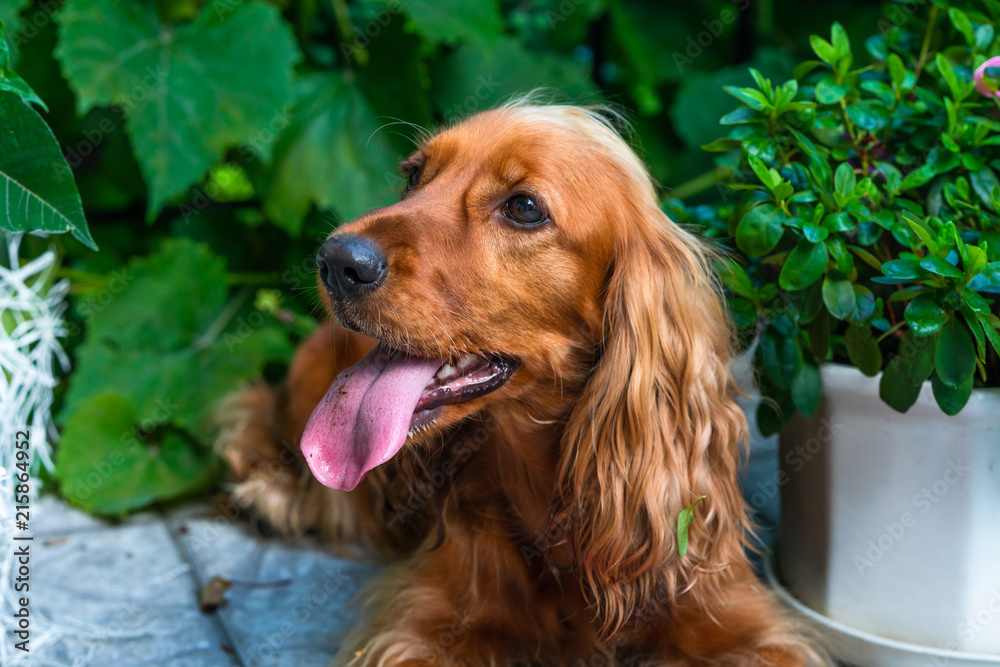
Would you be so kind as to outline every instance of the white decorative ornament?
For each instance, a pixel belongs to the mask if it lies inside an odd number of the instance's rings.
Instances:
[[[66,327],[62,317],[67,305],[68,280],[51,281],[58,255],[51,249],[22,265],[19,254],[22,234],[0,233],[0,339],[0,576],[2,595],[0,602],[0,665],[12,665],[29,662],[31,654],[15,649],[14,614],[19,596],[13,585],[18,565],[14,556],[15,536],[29,537],[33,531],[20,531],[16,528],[14,504],[17,468],[17,441],[26,439],[17,432],[26,430],[30,447],[30,480],[28,484],[30,505],[35,506],[39,488],[38,472],[42,468],[52,471],[52,444],[57,436],[51,413],[54,387],[58,384],[54,364],[66,371],[70,363],[58,339],[66,336]],[[48,633],[42,631],[43,620],[37,609],[31,609],[31,648],[33,652]]]

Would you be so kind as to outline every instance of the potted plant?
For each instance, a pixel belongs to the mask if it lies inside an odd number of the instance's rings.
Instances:
[[[706,145],[730,168],[737,197],[720,206],[688,208],[674,201],[667,205],[675,219],[700,225],[706,235],[725,240],[732,252],[719,265],[735,322],[753,343],[763,401],[757,416],[762,432],[780,432],[782,535],[777,561],[782,580],[814,618],[827,627],[841,658],[860,664],[910,664],[898,655],[948,657],[955,664],[1000,664],[1000,346],[1000,116],[1000,107],[990,85],[989,57],[1000,52],[1000,3],[987,1],[980,12],[937,0],[909,15],[915,4],[889,4],[881,33],[865,41],[865,63],[840,24],[833,24],[830,41],[814,35],[810,41],[817,58],[798,65],[790,81],[775,84],[752,69],[755,87],[726,88],[742,105],[720,121],[731,128],[727,137]]]

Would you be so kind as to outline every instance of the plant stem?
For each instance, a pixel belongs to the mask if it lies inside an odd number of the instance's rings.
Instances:
[[[876,343],[880,343],[886,338],[898,330],[907,323],[904,321],[900,321],[894,325],[880,336],[876,339]]]
[[[926,63],[929,53],[931,37],[940,11],[936,5],[932,5],[927,25],[925,31],[919,57],[914,70],[915,78],[919,80],[921,72]]]
[[[251,288],[243,288],[227,305],[212,324],[208,328],[205,333],[192,343],[186,351],[190,354],[197,353],[213,344],[242,306],[245,301],[249,298],[253,291]]]
[[[681,184],[669,191],[669,198],[683,200],[693,196],[717,184],[726,178],[732,175],[732,171],[729,167],[719,166]]]

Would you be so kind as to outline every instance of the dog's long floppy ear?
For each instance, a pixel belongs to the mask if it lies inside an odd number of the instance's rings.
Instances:
[[[604,632],[610,634],[637,612],[671,603],[679,592],[691,586],[698,572],[721,569],[741,554],[747,522],[737,480],[740,442],[746,437],[746,419],[733,399],[730,372],[731,332],[708,255],[698,241],[673,223],[652,202],[634,205],[628,222],[618,222],[621,236],[609,277],[605,304],[603,340],[596,365],[568,421],[563,443],[559,480],[559,508],[577,557],[577,564]],[[679,557],[677,538],[677,516],[700,497],[690,529],[686,558]]]

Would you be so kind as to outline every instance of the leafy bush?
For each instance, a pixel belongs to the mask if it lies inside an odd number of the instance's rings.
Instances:
[[[737,324],[760,337],[756,353],[763,393],[774,401],[760,407],[762,429],[774,433],[796,410],[807,416],[817,411],[821,396],[820,363],[829,360],[847,361],[871,377],[882,371],[879,394],[891,407],[904,412],[914,403],[923,382],[930,379],[937,402],[945,414],[956,415],[968,401],[974,386],[1000,386],[1000,312],[991,295],[1000,292],[1000,126],[997,101],[976,91],[972,73],[1000,48],[996,27],[1000,17],[1000,2],[985,2],[986,11],[964,11],[950,3],[934,0],[923,16],[884,23],[884,31],[864,42],[870,60],[856,66],[847,32],[835,22],[829,41],[814,35],[810,41],[818,60],[806,60],[795,69],[794,77],[778,85],[754,70],[755,87],[726,87],[743,104],[720,121],[733,129],[706,149],[724,152],[735,173],[730,186],[743,194],[736,203],[694,213],[674,204],[677,215],[706,224],[709,234],[734,240],[739,260],[721,266]],[[899,5],[889,5],[888,16],[906,16]]]
[[[54,479],[68,499],[94,513],[114,515],[202,490],[219,480],[220,469],[210,450],[212,408],[226,392],[258,376],[279,381],[296,342],[316,325],[314,252],[336,224],[395,198],[402,184],[393,164],[407,155],[419,130],[454,121],[538,86],[552,87],[565,100],[581,103],[609,100],[626,106],[653,174],[683,198],[704,179],[690,174],[714,173],[713,157],[699,148],[717,134],[716,118],[731,104],[721,84],[750,84],[746,63],[775,78],[791,74],[795,48],[805,53],[808,33],[824,30],[836,16],[861,30],[877,22],[879,0],[703,0],[664,7],[660,0],[326,0],[6,0],[0,10],[16,69],[47,104],[48,148],[21,164],[71,187],[70,166],[80,194],[67,194],[59,209],[85,236],[84,214],[100,251],[95,253],[68,235],[23,239],[26,257],[53,244],[61,254],[58,275],[72,280],[68,346],[75,368],[56,396],[62,434]],[[17,229],[43,228],[33,206]],[[0,164],[16,153],[0,142]],[[19,101],[18,113],[36,113]]]

